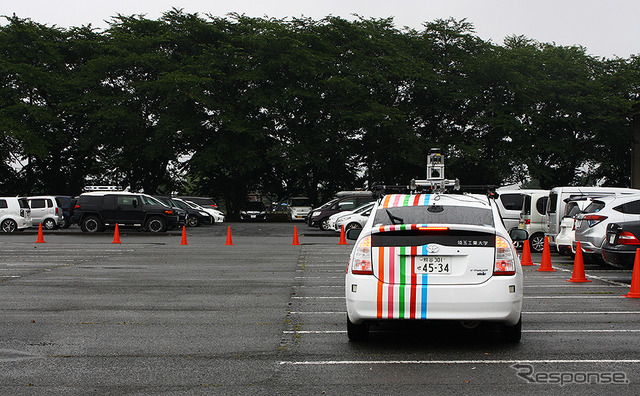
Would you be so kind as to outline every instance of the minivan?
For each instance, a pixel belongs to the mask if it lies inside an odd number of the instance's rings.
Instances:
[[[532,192],[523,194],[524,199],[522,208],[520,214],[520,219],[518,228],[526,230],[529,235],[530,250],[534,252],[543,252],[546,226],[546,210],[549,191],[546,190],[541,192]]]
[[[496,200],[499,212],[506,229],[510,230],[514,228],[518,228],[520,220],[520,215],[524,202],[524,198],[526,194],[535,193],[549,193],[545,190],[535,189],[516,189],[503,187],[496,190],[498,196]]]
[[[6,233],[11,233],[28,228],[32,226],[31,213],[29,204],[26,198],[20,197],[0,197],[0,229]]]
[[[31,209],[31,216],[33,225],[42,224],[43,229],[49,230],[53,230],[63,225],[63,212],[61,207],[59,206],[55,196],[34,196],[30,197],[26,197]]]

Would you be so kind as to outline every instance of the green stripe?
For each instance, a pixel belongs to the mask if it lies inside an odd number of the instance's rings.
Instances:
[[[411,195],[405,195],[403,206],[409,206],[410,201],[411,197]]]
[[[400,276],[399,299],[399,318],[402,319],[404,318],[405,310],[405,281],[406,269],[405,269],[407,258],[405,254],[405,247],[400,247]]]

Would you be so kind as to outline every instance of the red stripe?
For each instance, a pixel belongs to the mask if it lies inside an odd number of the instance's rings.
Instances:
[[[419,204],[420,199],[421,195],[422,194],[417,194],[414,199],[413,206],[418,206]]]
[[[379,254],[378,255],[378,283],[377,287],[378,291],[377,298],[378,296],[377,303],[377,317],[382,319],[383,305],[383,291],[384,269],[384,248],[379,247],[378,250]]]

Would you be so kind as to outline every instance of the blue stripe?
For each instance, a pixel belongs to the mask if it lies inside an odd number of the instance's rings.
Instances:
[[[428,205],[430,201],[431,195],[432,194],[425,194],[424,197],[425,197],[424,199],[424,203],[422,204],[427,205]]]
[[[422,274],[421,282],[422,286],[421,301],[421,319],[426,319],[427,315],[427,292],[428,278],[428,274]],[[422,255],[428,255],[428,249],[427,251],[428,244],[422,246]]]

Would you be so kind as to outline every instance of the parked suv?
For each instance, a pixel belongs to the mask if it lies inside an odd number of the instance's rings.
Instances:
[[[329,217],[333,214],[343,211],[352,210],[375,200],[374,195],[370,192],[358,192],[357,194],[353,195],[342,196],[319,208],[312,210],[309,217],[309,225],[313,227],[319,227],[324,230],[331,230],[329,222]]]
[[[102,231],[107,227],[118,225],[122,227],[137,227],[152,232],[163,232],[170,228],[175,227],[178,223],[178,217],[172,209],[149,195],[124,192],[104,192],[100,191],[81,194],[74,208],[73,221],[79,224],[83,232],[97,232]]]
[[[54,196],[34,196],[32,197],[28,197],[27,200],[31,208],[31,212],[32,224],[35,225],[42,224],[43,229],[50,230],[56,229],[63,225],[63,217],[62,210]]]
[[[0,227],[3,233],[10,233],[25,229],[32,226],[31,211],[27,199],[18,197],[0,197]]]

